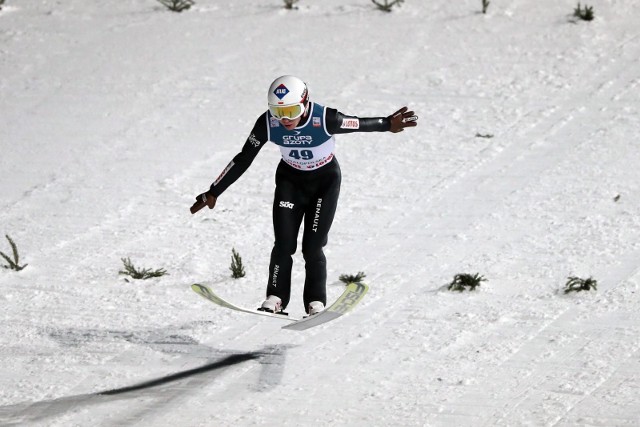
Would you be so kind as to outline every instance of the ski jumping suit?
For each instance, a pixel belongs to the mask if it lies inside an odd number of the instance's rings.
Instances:
[[[326,260],[323,249],[328,240],[328,235],[336,210],[341,180],[341,170],[334,154],[335,146],[334,134],[360,132],[389,131],[390,120],[384,117],[364,118],[344,115],[336,110],[311,102],[308,115],[303,117],[298,127],[289,131],[268,111],[261,115],[256,122],[240,153],[236,155],[210,188],[210,192],[217,198],[246,171],[262,147],[270,140],[280,147],[282,159],[276,170],[276,186],[273,207],[273,220],[275,243],[271,254],[269,279],[266,294],[281,297],[283,309],[288,305],[290,297],[292,257],[296,250],[299,228],[304,218],[304,231],[302,245],[306,274],[303,296],[305,307],[312,301],[320,301],[326,305]]]

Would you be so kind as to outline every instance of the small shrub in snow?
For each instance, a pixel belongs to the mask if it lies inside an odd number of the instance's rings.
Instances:
[[[13,256],[12,258],[0,251],[0,256],[9,264],[1,267],[12,270],[19,271],[25,268],[27,264],[20,266],[19,263],[19,254],[15,243],[7,234],[5,236],[11,247]],[[2,0],[0,0],[0,5],[2,4]]]
[[[230,269],[232,273],[232,277],[236,279],[239,278],[244,277],[245,275],[244,267],[242,263],[242,260],[238,252],[237,253],[233,247],[232,250],[231,264]]]
[[[572,277],[568,277],[568,280],[565,286],[564,293],[567,294],[571,292],[576,292],[593,290],[597,290],[597,281],[591,277],[587,279],[583,279],[575,276],[570,276]]]
[[[300,0],[284,0],[285,5],[285,9],[294,9],[294,5]]]
[[[153,270],[149,269],[140,269],[135,267],[129,258],[121,258],[124,265],[124,270],[119,271],[119,274],[123,275],[127,275],[135,279],[141,279],[143,280],[151,278],[163,276],[167,274],[166,270],[162,269]]]
[[[355,275],[350,275],[344,274],[339,276],[339,280],[346,284],[347,285],[350,283],[361,283],[362,281],[366,276],[367,275],[363,272],[359,272]]]
[[[476,273],[475,275],[467,274],[459,274],[455,275],[453,280],[448,286],[448,290],[453,291],[463,292],[464,290],[475,291],[476,287],[480,286],[481,282],[486,281],[484,277]]]
[[[0,0],[0,12],[2,9],[2,5],[3,5],[5,0]]]
[[[384,0],[380,1],[376,0],[371,0],[377,7],[380,10],[387,12],[391,12],[393,7],[397,5],[398,6],[399,6],[405,1],[403,0]]]
[[[185,10],[188,10],[191,6],[195,4],[193,0],[157,0],[162,4],[172,11],[177,12],[181,12]]]
[[[588,21],[592,21],[594,18],[593,6],[584,6],[586,7],[582,8],[579,2],[577,6],[574,10],[574,17],[575,17],[581,20]]]
[[[482,0],[482,13],[485,14],[486,14],[486,12],[490,3],[488,0]]]

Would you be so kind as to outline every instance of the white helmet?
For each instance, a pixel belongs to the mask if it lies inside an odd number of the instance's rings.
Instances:
[[[271,84],[268,93],[268,100],[269,110],[273,116],[277,119],[287,118],[291,120],[298,118],[304,114],[308,106],[308,92],[307,85],[300,79],[291,75],[286,75],[278,78]]]

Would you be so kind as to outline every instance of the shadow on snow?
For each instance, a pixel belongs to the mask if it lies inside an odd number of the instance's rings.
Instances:
[[[108,418],[125,416],[127,422],[142,419],[147,412],[155,414],[155,409],[186,393],[201,390],[227,369],[243,363],[255,360],[262,365],[257,384],[248,384],[249,391],[263,391],[271,388],[279,383],[282,377],[287,346],[276,347],[269,346],[260,351],[230,354],[214,362],[195,368],[132,385],[103,391],[36,402],[26,402],[0,407],[0,425],[22,425],[64,414],[73,410],[79,411],[87,406],[112,402],[119,400],[137,399],[141,397],[151,397],[157,401],[153,404],[138,402],[134,405],[138,412],[134,414],[109,413]],[[180,384],[170,385],[177,382]]]

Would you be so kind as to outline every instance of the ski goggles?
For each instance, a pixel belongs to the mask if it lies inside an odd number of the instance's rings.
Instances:
[[[303,114],[305,110],[305,106],[302,104],[294,104],[292,105],[281,106],[279,105],[269,105],[269,111],[276,119],[280,120],[284,118],[291,120],[297,119],[299,117]]]

